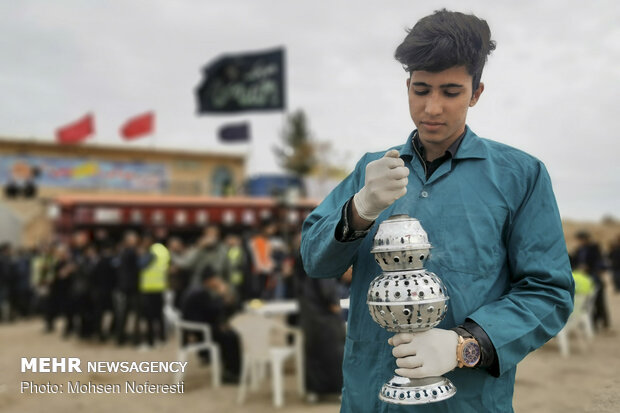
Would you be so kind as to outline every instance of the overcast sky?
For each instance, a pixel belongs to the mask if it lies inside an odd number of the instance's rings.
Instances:
[[[330,141],[334,151],[332,159],[351,169],[362,154],[402,143],[413,128],[407,106],[404,71],[392,57],[395,48],[415,21],[441,7],[475,13],[488,21],[497,46],[484,71],[485,91],[477,106],[469,111],[468,124],[477,134],[523,149],[545,162],[552,178],[563,217],[595,220],[608,213],[620,218],[619,106],[620,82],[620,9],[616,1],[570,0],[502,2],[488,0],[470,1],[407,1],[227,0],[21,1],[0,1],[0,136],[54,140],[54,130],[92,110],[96,117],[97,136],[91,141],[101,144],[122,144],[117,129],[131,116],[153,109],[157,115],[157,133],[129,145],[203,150],[232,151],[249,154],[249,173],[279,171],[270,148],[278,141],[284,118],[282,113],[252,113],[230,116],[197,116],[194,95],[204,64],[225,52],[255,51],[284,45],[287,52],[288,110],[305,109],[316,140]],[[250,120],[254,139],[250,145],[227,147],[217,144],[216,131],[223,123]]]

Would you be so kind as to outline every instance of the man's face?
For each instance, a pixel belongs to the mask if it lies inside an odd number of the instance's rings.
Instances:
[[[182,252],[183,248],[183,244],[181,240],[175,237],[169,240],[169,250],[176,253]]]
[[[133,248],[137,246],[139,241],[137,235],[134,233],[127,233],[125,236],[125,245],[130,248]]]
[[[219,228],[215,226],[208,226],[204,231],[204,237],[209,240],[210,243],[214,243],[218,241],[220,235]]]
[[[440,72],[413,71],[407,82],[409,104],[411,117],[418,129],[419,136],[423,145],[427,148],[432,147],[443,151],[463,133],[465,126],[468,108],[475,105],[484,88],[483,83],[472,95],[472,77],[463,66],[456,66]]]

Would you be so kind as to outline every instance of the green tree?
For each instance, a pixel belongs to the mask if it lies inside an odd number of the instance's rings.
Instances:
[[[281,134],[282,146],[274,146],[273,150],[281,166],[287,171],[297,176],[304,176],[309,174],[315,167],[317,163],[316,150],[315,146],[312,141],[312,137],[308,125],[307,117],[302,110],[298,110],[288,116]]]

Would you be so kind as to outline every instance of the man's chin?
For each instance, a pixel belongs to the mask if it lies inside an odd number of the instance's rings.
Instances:
[[[423,145],[428,145],[426,144],[435,145],[440,145],[448,141],[448,137],[445,136],[445,134],[435,133],[420,133],[419,131],[419,137]]]

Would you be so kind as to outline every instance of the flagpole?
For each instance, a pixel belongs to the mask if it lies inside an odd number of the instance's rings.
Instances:
[[[98,144],[97,135],[97,131],[98,125],[95,124],[94,115],[92,111],[90,112],[89,111],[87,115],[88,115],[92,116],[93,122],[93,126],[92,141],[94,144]]]
[[[153,115],[152,119],[154,120],[152,122],[151,147],[154,152],[156,149],[156,137],[157,129],[155,123],[156,122],[155,117],[155,110],[153,109],[152,111]]]

